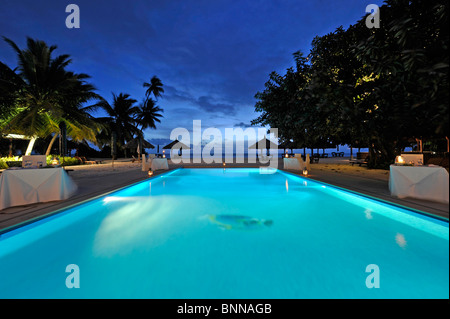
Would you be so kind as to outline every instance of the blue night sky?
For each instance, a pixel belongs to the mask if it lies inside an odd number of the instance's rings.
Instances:
[[[367,0],[328,0],[280,1],[258,0],[241,1],[219,0],[166,0],[154,1],[74,0],[68,1],[0,0],[0,35],[8,37],[24,49],[27,36],[59,46],[54,55],[69,54],[73,61],[67,70],[89,74],[98,93],[111,102],[113,93],[127,93],[140,102],[143,98],[145,90],[142,86],[143,81],[148,82],[153,75],[157,75],[164,84],[165,93],[158,103],[164,110],[162,122],[157,125],[157,130],[145,130],[146,140],[168,139],[172,129],[182,126],[192,131],[192,120],[201,120],[203,129],[210,127],[223,128],[249,125],[251,120],[259,116],[254,111],[255,93],[262,90],[270,72],[275,71],[284,74],[286,68],[293,66],[292,53],[298,50],[308,54],[313,38],[333,31],[341,25],[345,28],[364,17],[366,5],[373,3],[381,6],[383,1]],[[76,3],[80,9],[80,29],[66,29],[66,5]],[[0,60],[12,68],[17,66],[15,53],[4,41],[0,41]]]

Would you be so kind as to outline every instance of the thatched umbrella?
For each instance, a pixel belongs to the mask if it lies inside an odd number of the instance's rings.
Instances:
[[[181,155],[183,149],[188,150],[190,150],[190,147],[182,143],[176,139],[170,143],[164,146],[163,149],[174,149],[172,148],[178,149],[179,147],[179,155]]]
[[[143,155],[143,149],[148,148],[155,148],[152,144],[142,138],[136,137],[122,147],[126,148],[135,149],[136,149],[138,153],[138,158],[140,161],[140,156],[141,152]]]
[[[260,150],[266,149],[268,155],[268,150],[271,149],[278,149],[278,145],[274,142],[265,137],[256,143],[250,146],[249,145],[249,149],[262,149]]]
[[[131,140],[131,141],[124,145],[125,148],[136,149],[137,149],[140,144],[140,140],[139,138],[135,138]],[[152,149],[156,147],[144,139],[142,139],[141,142],[142,148],[150,148]]]

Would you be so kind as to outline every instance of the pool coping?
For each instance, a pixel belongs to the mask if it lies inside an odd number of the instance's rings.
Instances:
[[[339,190],[357,195],[366,198],[386,204],[390,205],[425,216],[431,218],[437,219],[441,221],[449,223],[449,218],[448,218],[416,209],[411,207],[406,206],[390,201],[359,192],[345,188],[311,178],[303,176],[281,169],[278,169],[286,174],[288,174],[300,178],[313,181],[317,183],[322,184],[328,187],[335,188]]]
[[[106,192],[60,208],[48,213],[41,215],[32,218],[10,226],[0,230],[0,238],[5,234],[20,228],[59,214],[65,211],[105,196],[107,195],[121,190],[141,183],[147,180],[152,180],[163,177],[183,169],[220,169],[220,167],[177,167],[166,172],[150,177],[147,179],[138,181]],[[444,222],[449,223],[449,219],[445,217],[426,212],[382,199],[345,188],[334,185],[303,176],[281,169],[275,169],[285,174],[299,178],[312,181],[316,183],[359,196],[379,202],[397,207],[407,211],[421,215]],[[238,169],[241,167],[228,167],[225,169]],[[254,166],[250,168],[257,169]]]
[[[180,168],[175,168],[168,171],[148,178],[144,180],[140,180],[132,183],[94,196],[66,206],[59,208],[54,211],[37,216],[32,218],[13,225],[7,227],[0,230],[0,239],[3,234],[10,232],[17,229],[39,221],[43,219],[48,218],[61,213],[66,210],[72,209],[77,206],[80,206],[88,202],[93,201],[97,199],[107,195],[138,184],[144,181],[151,180],[165,176],[167,174],[172,173],[178,170],[182,169],[182,167],[178,167]]]

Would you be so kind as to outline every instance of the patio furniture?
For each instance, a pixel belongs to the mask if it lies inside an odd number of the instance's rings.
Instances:
[[[36,168],[43,167],[47,166],[46,157],[45,155],[24,155],[22,158],[22,167],[27,168],[25,167],[32,168],[30,167]]]
[[[352,166],[355,164],[358,164],[359,166],[363,165],[367,165],[368,164],[368,160],[369,154],[368,152],[357,152],[357,156],[356,160],[350,160],[349,163],[353,165]]]
[[[413,154],[401,153],[401,155],[405,163],[416,165],[422,165],[425,163],[424,158],[424,154]]]
[[[139,158],[138,160],[133,154],[132,156],[132,160],[131,160],[133,164],[135,161],[140,162]]]
[[[81,163],[82,164],[91,165],[96,164],[100,164],[103,162],[101,161],[89,160],[85,157],[81,157],[75,156],[75,158],[79,160]]]
[[[342,157],[344,156],[344,152],[331,152],[333,158],[334,157]]]
[[[66,171],[62,167],[58,168],[32,169],[10,169],[3,171],[0,177],[0,210],[12,206],[25,205],[33,203],[67,199],[76,191],[77,186],[68,175]]]
[[[449,174],[445,168],[438,166],[406,166],[390,165],[389,188],[392,196],[403,198],[409,197],[433,201],[442,202],[448,204],[449,202]]]
[[[159,169],[167,170],[169,169],[168,164],[168,162],[166,158],[153,158],[151,162],[151,167],[152,171],[161,170]]]
[[[304,166],[305,168],[305,162],[304,164],[303,160],[301,156],[299,157],[283,158],[283,165],[284,169],[291,170],[303,170]]]

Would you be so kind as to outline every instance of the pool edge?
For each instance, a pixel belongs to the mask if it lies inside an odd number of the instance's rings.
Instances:
[[[0,238],[4,234],[39,221],[59,214],[67,210],[84,204],[120,190],[130,187],[148,180],[152,180],[166,175],[170,173],[171,174],[179,170],[186,169],[204,169],[199,167],[178,167],[157,175],[111,190],[69,205],[59,208],[54,211],[23,221],[0,230]],[[445,217],[426,212],[383,199],[338,186],[314,179],[305,177],[282,169],[276,169],[284,174],[290,175],[301,179],[310,180],[323,185],[342,191],[366,198],[389,205],[414,213],[443,222],[449,223],[449,219]],[[230,170],[234,168],[226,168]],[[218,169],[218,166],[213,168]]]
[[[66,210],[71,209],[77,206],[80,206],[84,204],[120,190],[130,187],[148,180],[152,180],[163,176],[169,173],[172,173],[178,170],[182,169],[182,167],[178,167],[167,171],[163,173],[141,180],[132,183],[94,196],[69,205],[62,207],[50,212],[34,217],[2,229],[0,229],[0,238],[4,234],[15,230],[19,228],[24,227],[33,223],[38,222],[43,219],[51,217],[59,214]]]
[[[386,204],[391,205],[415,213],[426,216],[427,217],[436,219],[444,222],[449,223],[449,218],[420,210],[418,209],[402,205],[401,204],[386,200],[381,198],[366,194],[346,188],[338,186],[314,179],[295,174],[295,173],[279,169],[283,173],[307,180],[311,180],[317,183],[322,184],[329,187],[335,188],[342,191],[347,192],[363,197]]]

